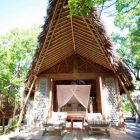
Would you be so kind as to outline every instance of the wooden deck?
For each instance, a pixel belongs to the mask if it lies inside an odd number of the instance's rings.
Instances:
[[[43,135],[48,136],[47,139],[52,140],[108,140],[111,138],[103,131],[101,131],[93,132],[92,135],[89,135],[88,132],[88,128],[86,122],[84,125],[84,129],[82,126],[82,122],[74,122],[73,125],[73,130],[71,127],[71,123],[69,123],[71,122],[67,123],[66,128],[63,132],[61,136],[60,137],[60,133],[56,133],[58,132],[51,134],[47,133]]]
[[[52,140],[91,140],[89,139],[94,140],[98,140],[96,139],[100,140],[100,139],[104,140],[108,140],[111,138],[106,135],[107,134],[101,133],[93,133],[92,135],[88,135],[88,132],[87,131],[83,129],[84,130],[80,129],[74,129],[72,130],[65,130],[64,134],[61,136],[56,133],[56,137],[54,133],[54,135],[50,135],[46,134],[44,137],[43,135],[44,139],[47,135],[47,139]]]
[[[91,135],[88,134],[87,124],[82,130],[81,126],[82,128],[81,122],[77,122],[79,123],[75,123],[74,126],[73,131],[71,128],[69,123],[66,128],[63,132],[63,133],[61,136],[60,134],[56,132],[52,133],[44,133],[44,135],[42,135],[43,130],[41,133],[37,133],[39,130],[36,129],[32,130],[32,135],[31,132],[27,137],[27,133],[22,133],[19,135],[15,137],[12,137],[11,140],[42,140],[137,140],[126,134],[122,131],[120,131],[117,129],[111,128],[110,132],[111,136],[110,137],[105,133],[101,131],[100,131],[95,132]],[[27,132],[29,133],[30,132],[26,131]]]

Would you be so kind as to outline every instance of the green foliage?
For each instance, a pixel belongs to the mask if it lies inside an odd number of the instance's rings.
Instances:
[[[8,129],[11,130],[15,129],[19,118],[19,116],[16,116],[10,120],[8,124]]]
[[[138,4],[135,8],[128,12],[124,14],[118,14],[115,19],[115,25],[119,27],[122,30],[127,30],[128,32],[129,33],[125,35],[127,36],[121,36],[118,34],[113,34],[114,41],[118,44],[119,44],[118,52],[122,58],[123,61],[132,73],[134,75],[135,79],[140,81],[140,4]],[[137,3],[133,1],[131,3],[132,7],[133,6]],[[130,9],[130,5],[128,5],[127,9]]]
[[[122,95],[122,99],[121,97],[122,102],[122,106],[123,112],[132,112],[132,107],[126,96],[127,95]]]
[[[140,62],[140,45],[136,46],[136,44],[135,40],[128,35],[125,37],[123,37],[118,34],[112,34],[113,39],[117,44],[118,46],[117,51],[121,58],[124,63],[129,70],[133,75],[136,78],[133,80],[139,80],[140,76],[139,78],[140,74],[139,76]]]
[[[14,29],[8,33],[0,37],[0,56],[1,60],[0,67],[0,91],[5,97],[9,97],[15,99],[17,98],[17,94],[20,86],[23,82],[25,79],[27,72],[28,67],[29,69],[30,63],[31,63],[35,48],[36,48],[36,42],[37,36],[39,32],[39,27],[36,26],[31,29],[26,30]]]
[[[126,13],[134,8],[138,5],[139,0],[119,0],[117,1],[116,2],[115,7],[119,14],[120,13]]]
[[[69,9],[70,9],[70,16],[72,16],[81,15],[81,14],[86,16],[87,15],[89,14],[91,7],[96,6],[94,5],[99,5],[105,3],[106,0],[69,0],[68,3],[68,5],[64,6]]]
[[[16,129],[16,125],[18,121],[19,116],[15,116],[15,117],[11,119],[8,123],[8,127],[3,131],[4,130],[0,129],[0,135],[5,134],[11,133],[10,132],[15,130]]]
[[[123,13],[127,13],[132,10],[133,12],[133,9],[138,8],[139,2],[139,0],[116,0],[118,1],[110,0],[68,0],[68,4],[65,7],[69,9],[70,9],[70,14],[69,14],[70,16],[81,15],[81,14],[86,16],[87,15],[90,13],[91,6],[92,8],[93,6],[98,7],[102,12],[102,10],[114,7],[117,12],[117,16],[118,15],[122,16]],[[107,6],[104,5],[108,4],[107,5]],[[111,12],[110,14],[112,14]]]

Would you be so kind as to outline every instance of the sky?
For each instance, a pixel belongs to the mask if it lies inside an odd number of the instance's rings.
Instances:
[[[39,23],[43,23],[44,22],[44,18],[46,15],[46,8],[48,4],[47,0],[0,0],[0,34],[3,34],[7,32],[16,27],[21,28],[29,28],[35,24]]]
[[[29,28],[33,26],[35,24],[43,24],[44,20],[44,18],[46,15],[46,9],[48,5],[48,0],[0,0],[0,35],[4,34],[9,31],[16,27],[19,28]],[[108,34],[111,34],[111,32],[117,30],[114,26],[113,23],[113,18],[104,16],[102,16],[102,19],[104,23],[105,27],[108,32]]]

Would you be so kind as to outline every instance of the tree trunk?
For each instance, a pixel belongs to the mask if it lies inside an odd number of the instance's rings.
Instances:
[[[138,117],[140,121],[140,115],[132,99],[131,98],[130,93],[128,91],[126,94],[128,99],[130,102],[134,110],[138,116]]]
[[[138,116],[138,117],[140,121],[140,115],[132,99],[131,98],[130,93],[126,88],[119,75],[117,75],[118,79],[119,79],[120,83],[124,90],[127,96],[127,98],[130,102],[134,110]]]
[[[5,115],[3,113],[2,124],[2,129],[4,133],[5,130]]]
[[[12,119],[14,119],[16,114],[17,108],[17,104],[15,100],[14,107],[13,115]]]

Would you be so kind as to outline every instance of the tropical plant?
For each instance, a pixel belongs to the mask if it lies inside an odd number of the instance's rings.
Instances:
[[[37,42],[36,40],[39,33],[39,27],[37,26],[32,27],[34,28],[24,30],[18,29],[14,29],[9,32],[6,34],[0,37],[0,56],[1,60],[0,67],[0,95],[1,93],[3,99],[5,100],[12,99],[13,101],[14,102],[10,105],[14,108],[17,108],[19,101],[20,96],[19,93],[19,89],[22,85],[22,84],[25,80],[27,73],[27,71],[32,61],[32,59]],[[3,108],[1,105],[1,111],[3,114]]]

